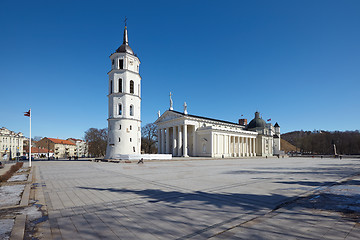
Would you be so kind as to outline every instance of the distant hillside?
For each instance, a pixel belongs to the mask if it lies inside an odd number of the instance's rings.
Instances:
[[[285,153],[292,152],[292,151],[296,152],[297,150],[296,146],[293,145],[285,140],[281,138],[280,141],[281,139],[280,147],[281,145],[281,150],[285,152]]]
[[[298,151],[305,153],[316,154],[334,154],[333,144],[336,144],[337,154],[360,154],[360,133],[357,129],[357,131],[347,131],[343,132],[337,131],[332,132],[326,131],[295,131],[287,133],[281,135],[281,138],[298,148]]]

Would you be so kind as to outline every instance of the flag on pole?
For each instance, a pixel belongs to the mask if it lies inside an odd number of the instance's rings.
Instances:
[[[271,117],[270,119],[267,119],[267,121],[271,121]]]
[[[29,136],[30,134],[29,141],[29,167],[31,167],[31,145],[32,147],[31,140],[31,110],[30,108],[28,112],[24,112],[24,116],[25,116],[29,117],[30,123],[30,131],[28,132],[30,132]]]

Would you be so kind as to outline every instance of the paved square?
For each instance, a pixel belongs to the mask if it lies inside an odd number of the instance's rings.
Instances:
[[[133,163],[98,163],[83,161],[62,161],[34,162],[37,180],[42,186],[43,194],[48,211],[52,239],[231,239],[314,239],[346,235],[340,239],[354,235],[358,229],[353,222],[344,221],[338,213],[332,213],[309,209],[303,207],[281,208],[277,211],[270,212],[282,203],[290,201],[302,194],[318,189],[325,185],[359,173],[359,159],[281,158],[253,158],[247,159],[193,160],[180,161],[150,162],[140,165]],[[339,229],[328,227],[340,223],[344,225]]]

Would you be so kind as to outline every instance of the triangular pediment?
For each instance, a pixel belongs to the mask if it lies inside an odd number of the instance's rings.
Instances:
[[[179,113],[169,110],[166,111],[154,122],[155,124],[168,121],[179,118],[183,117],[183,114]]]

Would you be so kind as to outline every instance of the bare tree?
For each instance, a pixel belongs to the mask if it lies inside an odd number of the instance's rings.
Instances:
[[[142,150],[146,153],[157,153],[157,148],[156,144],[157,140],[157,127],[153,122],[142,127],[142,134],[141,145]]]
[[[94,128],[90,128],[85,132],[85,136],[84,138],[87,143],[88,141],[88,149],[89,155],[96,157],[98,157],[105,156],[106,152],[107,140],[107,128],[101,129]]]
[[[35,136],[31,139],[34,141],[39,141],[44,137],[39,136]]]
[[[311,154],[327,154],[329,155],[334,154],[333,144],[335,144],[339,154],[360,154],[360,134],[359,129],[355,131],[347,131],[343,132],[337,131],[332,132],[326,131],[297,131],[286,133],[281,135],[282,138],[296,146],[300,148],[301,152]]]

